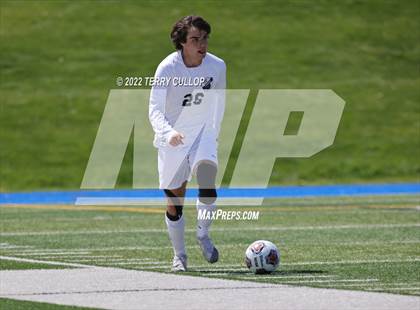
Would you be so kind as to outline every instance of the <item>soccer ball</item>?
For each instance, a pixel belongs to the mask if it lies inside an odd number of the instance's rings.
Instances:
[[[247,266],[253,273],[257,274],[270,273],[276,270],[279,264],[280,260],[280,253],[277,248],[272,242],[264,240],[259,240],[252,243],[247,249],[245,253],[245,262]]]

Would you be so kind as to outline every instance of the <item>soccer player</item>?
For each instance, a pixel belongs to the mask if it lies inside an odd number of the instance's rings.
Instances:
[[[187,257],[184,240],[184,232],[185,222],[183,214],[183,206],[187,183],[191,180],[192,175],[196,175],[199,191],[196,206],[198,212],[203,213],[214,212],[217,195],[215,187],[215,182],[217,170],[217,142],[224,111],[224,90],[226,86],[226,67],[224,61],[207,51],[209,37],[211,30],[209,23],[199,16],[186,16],[175,23],[170,36],[176,50],[164,59],[157,68],[149,102],[149,118],[155,134],[154,145],[158,150],[159,187],[163,190],[167,198],[167,206],[165,220],[174,252],[172,271],[187,271]],[[219,253],[209,236],[209,230],[212,220],[198,218],[196,236],[204,257],[208,262],[213,263],[218,261]],[[209,94],[213,89],[216,93],[215,97]]]

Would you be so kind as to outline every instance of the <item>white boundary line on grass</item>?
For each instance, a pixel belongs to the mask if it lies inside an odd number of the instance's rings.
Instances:
[[[122,262],[115,262],[110,263],[113,265],[117,265],[121,266],[133,264],[142,265],[154,265],[169,264],[169,262],[164,262],[158,261],[156,262],[134,262],[130,263]]]
[[[392,260],[394,259],[382,260],[353,260],[333,261],[327,262],[329,261],[314,261],[290,263],[281,263],[281,265],[286,266],[316,265],[329,265],[352,264],[364,264],[387,263],[407,263],[420,262],[420,256],[412,259],[400,259]],[[209,267],[209,265],[192,265],[188,267],[190,268],[197,269],[205,271],[232,271],[233,269],[227,267],[237,268],[241,269],[246,270],[245,266],[241,266],[241,264],[218,264],[221,268]],[[169,265],[167,266],[143,267],[143,269],[169,269]]]
[[[66,253],[83,254],[80,252],[92,252],[96,251],[103,252],[111,251],[138,250],[161,250],[168,249],[172,250],[172,246],[138,246],[118,247],[112,247],[91,248],[74,248],[68,249],[68,253],[65,249],[25,249],[21,250],[17,249],[0,249],[1,250],[11,255],[23,255],[36,256],[37,254],[54,255],[58,252],[62,253]],[[390,241],[378,241],[356,242],[330,242],[329,245],[365,245],[388,244],[415,244],[420,243],[420,240],[409,240],[401,241],[394,240]],[[247,248],[248,244],[240,243],[233,244],[221,244],[217,247],[224,248],[232,248],[243,247]],[[294,243],[294,245],[316,245],[319,243]],[[197,249],[200,247],[197,245],[190,246],[186,246],[187,249]],[[323,242],[322,245],[326,245]]]
[[[391,291],[420,291],[420,287],[410,287],[398,288],[394,288],[390,287],[392,288],[377,288],[367,289],[367,291],[382,291],[386,290]]]
[[[33,248],[33,246],[21,245],[15,245],[7,243],[0,243],[0,250],[13,250],[24,249]]]
[[[336,275],[297,275],[293,276],[277,275],[273,275],[267,276],[251,274],[243,274],[239,275],[236,275],[242,279],[240,280],[248,280],[263,279],[267,278],[268,279],[314,279],[321,278],[325,279],[326,278],[335,278],[338,276]],[[207,273],[204,275],[209,276],[230,276],[233,274],[229,273],[223,273],[216,272],[212,273]]]
[[[114,258],[110,259],[106,258],[90,259],[86,258],[82,259],[74,259],[74,261],[71,257],[71,259],[67,259],[67,261],[72,262],[87,262],[91,261],[100,262],[107,262],[111,263],[120,262],[133,262],[135,261],[141,263],[151,262],[154,260],[150,258]]]
[[[383,289],[387,289],[389,287],[393,288],[393,287],[397,288],[398,287],[405,287],[408,285],[419,285],[420,283],[420,282],[408,282],[410,283],[402,282],[397,282],[395,283],[374,283],[375,287],[379,287]],[[366,286],[373,285],[369,283],[361,283],[359,284],[355,283],[351,284],[347,284],[343,283],[345,284],[339,284],[340,287],[349,287]]]
[[[83,252],[87,251],[91,252],[98,251],[102,251],[135,250],[152,250],[172,249],[172,246],[135,246],[121,247],[117,247],[109,246],[111,247],[89,248],[74,248],[68,249],[69,253],[78,253],[78,251]],[[61,252],[65,252],[67,249],[34,249],[30,250],[7,250],[3,252],[15,252],[12,254],[21,255],[26,255],[41,252],[39,253],[54,254],[58,251]],[[185,246],[188,248],[199,248],[198,244],[197,246]]]
[[[12,253],[15,255],[19,255],[38,256],[47,256],[45,257],[52,256],[58,256],[56,257],[63,256],[82,256],[89,255],[92,253],[88,251],[82,251],[78,252],[32,252],[25,253],[19,252]]]
[[[420,262],[420,257],[413,257],[415,258],[407,259],[400,259],[392,260],[394,259],[368,260],[354,260],[332,261],[321,261],[303,262],[289,263],[285,263],[282,265],[289,266],[312,265],[329,265],[350,264],[360,264],[381,263],[405,263]]]
[[[259,227],[241,227],[219,228],[213,228],[212,231],[215,232],[244,231],[284,231],[307,230],[319,230],[342,229],[366,229],[389,228],[401,228],[420,227],[420,223],[406,223],[404,224],[363,224],[337,225],[315,226],[305,226]],[[160,229],[143,229],[121,230],[102,230],[80,231],[50,231],[28,232],[4,232],[0,233],[0,236],[6,237],[7,236],[25,236],[48,235],[74,235],[97,234],[107,234],[130,233],[158,233],[167,232],[167,228],[162,228]],[[186,229],[185,232],[195,232],[195,229]]]
[[[23,262],[39,264],[53,265],[62,266],[74,267],[83,268],[95,268],[95,266],[86,265],[82,264],[74,263],[58,262],[54,261],[47,261],[30,259],[14,257],[4,256],[0,256],[0,260],[6,260],[10,261]]]
[[[109,258],[109,260],[112,260],[114,258],[122,258],[122,256],[114,256],[100,255],[94,256],[96,255],[84,255],[67,257],[62,255],[60,256],[50,255],[52,256],[44,256],[40,257],[34,256],[30,256],[30,259],[45,259],[49,260],[54,259],[77,259],[78,261],[77,257],[80,257],[80,259],[84,259],[89,258],[93,259],[100,258]]]
[[[317,283],[336,283],[345,282],[343,283],[352,282],[370,282],[368,283],[374,282],[378,282],[379,280],[375,278],[369,278],[367,279],[337,279],[317,280],[302,280],[292,281],[286,280],[288,281],[282,281],[282,284],[298,284]]]
[[[390,259],[388,260],[356,260],[338,261],[324,262],[320,261],[289,263],[284,263],[281,265],[288,266],[315,265],[329,265],[352,264],[364,264],[387,263],[406,263],[419,262],[420,258],[413,258],[415,259],[395,260]],[[94,266],[70,262],[58,262],[43,260],[39,260],[15,257],[4,256],[0,256],[0,259],[14,261],[33,263],[79,267],[96,267]],[[125,266],[123,265],[137,266],[142,269],[170,269],[170,262],[157,262],[160,266],[149,266],[154,264],[154,262],[150,263],[142,262],[122,262],[114,263],[109,261],[110,267],[113,265]],[[248,270],[240,264],[223,264],[218,268],[210,267],[207,265],[195,265],[189,266],[190,268],[206,271],[228,271]],[[94,259],[88,261],[94,262]]]

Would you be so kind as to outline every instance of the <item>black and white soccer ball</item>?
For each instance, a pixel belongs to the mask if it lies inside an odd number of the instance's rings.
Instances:
[[[276,246],[272,242],[264,240],[257,240],[250,245],[247,249],[245,253],[245,262],[247,266],[253,273],[258,274],[270,273],[276,270],[279,265],[280,261],[280,253]]]

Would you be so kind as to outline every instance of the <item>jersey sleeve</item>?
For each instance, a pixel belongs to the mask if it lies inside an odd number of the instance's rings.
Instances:
[[[215,88],[217,92],[217,103],[216,107],[214,123],[215,125],[217,136],[219,135],[224,114],[225,109],[226,91],[226,66],[224,62],[222,62],[221,67],[218,78]]]
[[[157,147],[166,145],[168,137],[174,132],[173,128],[169,123],[165,116],[165,108],[167,97],[167,87],[163,86],[153,86],[151,90],[149,102],[149,120],[155,133],[155,137],[154,144]],[[171,77],[170,68],[166,65],[158,65],[154,78]]]

